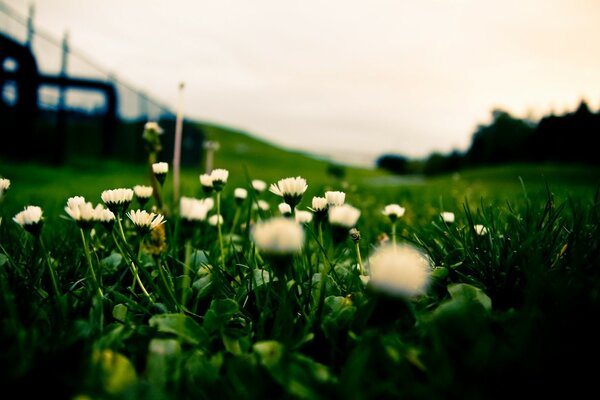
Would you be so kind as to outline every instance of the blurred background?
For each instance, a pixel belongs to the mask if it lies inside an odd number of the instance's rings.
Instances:
[[[114,159],[137,162],[145,158],[140,136],[144,122],[157,120],[165,130],[165,160],[172,152],[179,82],[185,82],[182,163],[189,166],[201,165],[204,139],[217,140],[222,132],[246,134],[289,150],[304,152],[334,164],[379,168],[399,174],[434,174],[459,170],[465,167],[519,161],[597,163],[592,144],[599,130],[600,58],[592,49],[599,30],[600,3],[577,1],[480,2],[465,0],[456,2],[428,1],[418,3],[381,1],[369,2],[343,1],[294,3],[264,0],[251,4],[231,0],[216,4],[179,0],[167,4],[157,1],[104,2],[65,0],[41,2],[0,0],[0,70],[2,135],[17,145],[0,147],[0,158],[17,161],[33,160],[59,165],[78,158]]]

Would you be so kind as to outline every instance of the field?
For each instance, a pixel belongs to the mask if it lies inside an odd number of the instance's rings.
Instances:
[[[431,178],[393,176],[381,171],[346,167],[341,175],[328,173],[330,164],[301,154],[282,150],[246,136],[215,130],[208,136],[222,143],[213,166],[230,171],[222,191],[206,195],[199,184],[202,166],[182,170],[181,196],[212,197],[216,203],[207,216],[221,210],[223,224],[184,221],[179,204],[174,203],[171,171],[161,189],[166,222],[146,234],[124,212],[112,227],[76,222],[64,209],[70,196],[83,196],[95,206],[104,190],[150,184],[148,165],[87,161],[61,167],[0,162],[0,176],[12,180],[0,203],[0,307],[2,328],[0,364],[4,391],[17,390],[26,398],[40,390],[54,398],[83,399],[292,398],[315,399],[355,398],[473,399],[566,393],[572,396],[594,387],[600,330],[592,322],[600,313],[600,211],[598,207],[599,169],[575,165],[504,165]],[[255,227],[278,216],[281,196],[252,190],[251,179],[261,179],[270,184],[287,177],[304,177],[309,185],[296,209],[307,210],[313,197],[329,191],[345,192],[345,202],[360,210],[359,222],[344,225],[326,218],[302,224],[302,242],[294,243],[295,230],[280,230],[264,244]],[[28,232],[11,219],[28,204],[43,208],[42,234]],[[384,263],[407,274],[373,275],[385,249],[392,249]],[[406,209],[395,223],[381,211],[394,202]],[[235,200],[234,188],[247,188],[248,198]],[[409,273],[426,262],[425,276]],[[254,209],[259,199],[268,202],[269,210]],[[442,220],[441,212],[454,213],[454,222]],[[135,197],[128,210],[141,208]],[[354,225],[361,237],[347,234]],[[151,198],[145,209],[158,205]]]

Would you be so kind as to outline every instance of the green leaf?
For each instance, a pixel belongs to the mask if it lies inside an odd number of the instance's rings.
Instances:
[[[192,271],[196,271],[202,266],[211,264],[208,258],[207,253],[203,250],[196,250],[191,254],[190,259],[190,269],[192,269]]]
[[[113,318],[117,319],[117,320],[122,322],[126,321],[127,314],[128,308],[123,304],[117,304],[113,309],[112,314]]]
[[[118,271],[118,269],[122,262],[123,258],[121,254],[117,253],[113,253],[100,261],[101,270],[105,274],[111,275]]]
[[[261,269],[255,269],[253,272],[254,286],[259,287],[270,282],[270,274],[267,270]]]
[[[440,280],[444,279],[448,276],[449,272],[449,270],[445,267],[435,267],[432,272],[432,277]]]
[[[454,283],[448,285],[447,289],[451,296],[453,300],[462,300],[474,302],[481,304],[486,311],[491,312],[492,306],[491,299],[481,289],[465,283]]]
[[[7,263],[8,261],[8,257],[4,254],[0,254],[0,267]]]
[[[190,317],[184,314],[176,313],[178,314],[162,314],[153,316],[149,321],[150,326],[157,328],[159,332],[171,333],[177,335],[179,339],[190,344],[195,345],[199,344],[203,340],[206,335],[202,327]]]

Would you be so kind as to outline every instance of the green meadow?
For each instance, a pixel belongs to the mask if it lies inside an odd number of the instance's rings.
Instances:
[[[12,181],[0,204],[0,315],[2,327],[0,363],[5,392],[16,390],[27,398],[40,390],[50,397],[72,399],[206,399],[210,398],[355,399],[475,399],[568,392],[573,395],[593,388],[594,363],[600,355],[597,324],[591,324],[600,311],[600,249],[599,168],[568,164],[511,164],[472,169],[434,177],[396,176],[380,170],[345,166],[332,172],[332,164],[299,152],[287,151],[243,134],[212,127],[206,137],[221,143],[213,164],[230,172],[222,191],[205,194],[198,179],[205,169],[200,155],[197,166],[182,168],[180,196],[214,199],[206,218],[220,208],[223,224],[184,220],[179,202],[173,201],[173,177],[171,169],[161,190],[162,208],[151,198],[143,208],[135,197],[127,210],[143,209],[164,215],[166,222],[147,233],[128,213],[117,214],[114,226],[76,222],[65,210],[69,197],[82,196],[96,207],[104,190],[151,184],[149,165],[107,160],[76,161],[60,167],[0,160],[0,176]],[[345,202],[361,212],[357,221],[341,225],[325,217],[290,227],[263,241],[256,230],[281,216],[277,205],[284,200],[273,193],[252,191],[251,180],[260,179],[271,185],[286,177],[304,177],[308,186],[295,209],[308,211],[314,196],[324,196],[326,191],[344,191]],[[41,234],[30,233],[12,219],[29,204],[43,209]],[[382,212],[387,204],[398,204],[406,210],[395,222]],[[247,188],[248,198],[235,199],[234,189]],[[442,220],[441,212],[454,213],[454,222]],[[269,203],[269,210],[255,209],[260,199]]]

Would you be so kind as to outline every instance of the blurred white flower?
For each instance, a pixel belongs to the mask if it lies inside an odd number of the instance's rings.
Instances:
[[[37,206],[27,206],[24,210],[16,214],[13,218],[13,220],[26,230],[32,234],[36,235],[40,233],[43,216],[42,218],[42,209]]]
[[[213,208],[214,203],[212,198],[203,199],[199,199],[188,197],[182,196],[180,199],[180,214],[181,218],[190,221],[202,221],[206,220],[207,215],[209,211]]]
[[[455,219],[455,217],[454,213],[450,212],[442,212],[440,215],[444,222],[449,223],[454,223]]]
[[[298,223],[289,218],[280,217],[276,217],[265,221],[259,222],[254,225],[251,232],[253,241],[258,249],[267,253],[280,255],[291,254],[300,252],[304,243],[304,231]]]
[[[394,223],[396,219],[403,216],[405,212],[405,208],[402,207],[397,204],[388,204],[390,205],[386,205],[382,213],[388,217]]]
[[[348,228],[356,227],[355,226],[361,214],[360,210],[348,204],[344,204],[344,205],[332,207],[329,210],[329,220],[330,224]]]
[[[325,197],[327,201],[327,203],[331,206],[340,206],[344,204],[345,200],[345,193],[340,191],[328,191],[326,192],[325,193]]]
[[[388,294],[404,297],[409,297],[426,292],[429,283],[432,265],[431,259],[425,254],[413,246],[406,244],[388,245],[378,248],[369,259],[369,285],[375,289]]]
[[[203,187],[207,187],[212,188],[213,186],[213,179],[211,175],[209,174],[201,174],[199,177],[200,183]]]
[[[158,226],[165,223],[164,216],[160,214],[150,213],[144,210],[135,210],[127,213],[127,215],[141,234],[147,233]]]
[[[243,200],[247,198],[248,193],[246,189],[244,188],[236,188],[234,191],[234,197],[239,200]]]
[[[252,188],[258,192],[262,192],[267,189],[267,184],[265,181],[257,179],[253,179],[255,180],[252,180]]]
[[[152,170],[154,174],[164,174],[168,173],[169,169],[169,164],[165,162],[158,162],[152,164]]]
[[[213,169],[210,175],[212,179],[212,185],[215,190],[220,191],[222,188],[227,182],[229,174],[229,171],[225,169]]]
[[[223,225],[224,220],[222,215],[218,214],[211,215],[208,219],[209,224],[213,226],[222,225]]]
[[[1,199],[4,193],[10,186],[10,180],[5,178],[0,178],[0,197]]]
[[[310,211],[296,210],[295,213],[295,218],[296,222],[301,223],[309,223],[312,221],[313,215]]]
[[[323,211],[327,210],[328,206],[328,202],[326,198],[324,197],[319,197],[315,196],[312,200],[312,210],[315,212]]]
[[[139,199],[146,199],[146,200],[151,197],[153,193],[153,189],[152,186],[136,185],[133,188],[135,196]]]
[[[487,228],[483,225],[479,224],[475,224],[477,225],[474,225],[474,229],[476,233],[476,234],[482,236],[482,235],[486,235],[488,232]]]
[[[277,205],[280,213],[285,216],[290,216],[292,212],[290,205],[286,203],[281,203]]]
[[[270,207],[269,203],[264,200],[258,200],[257,202],[253,204],[253,209],[259,209],[263,211],[267,211],[271,208]]]
[[[145,123],[144,130],[154,132],[152,133],[161,134],[163,133],[163,129],[161,128],[157,122],[153,121],[149,121]]]
[[[111,229],[114,223],[116,218],[114,213],[111,210],[103,208],[96,207],[95,212],[95,220],[100,222],[103,225],[109,230]]]

